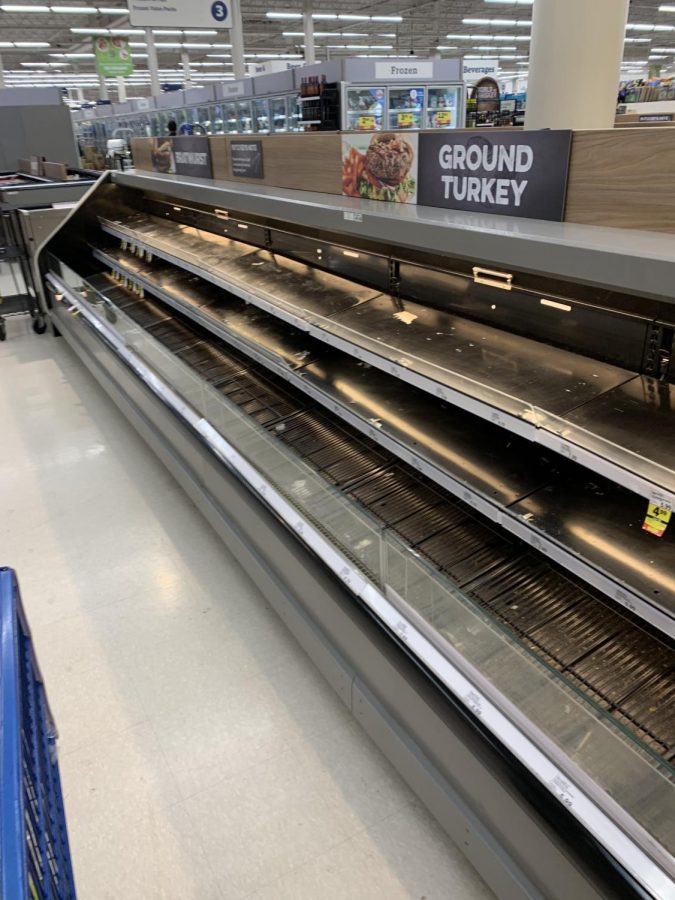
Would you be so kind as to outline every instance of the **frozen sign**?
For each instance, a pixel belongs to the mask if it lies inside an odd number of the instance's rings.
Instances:
[[[571,131],[542,131],[527,133],[458,133],[449,139],[448,135],[421,134],[419,146],[420,170],[418,204],[560,221],[563,217],[571,140]]]

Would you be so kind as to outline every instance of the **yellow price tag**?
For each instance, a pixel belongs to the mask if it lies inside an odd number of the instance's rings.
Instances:
[[[397,117],[398,125],[402,127],[411,127],[414,123],[414,117],[412,112],[400,112]]]
[[[447,125],[451,124],[451,110],[438,110],[436,113],[436,121],[438,125]]]
[[[375,117],[369,115],[367,116],[359,116],[357,122],[359,130],[373,130],[375,127]]]
[[[666,508],[650,502],[648,505],[648,510],[642,528],[649,533],[661,538],[665,532],[672,515],[672,511]]]

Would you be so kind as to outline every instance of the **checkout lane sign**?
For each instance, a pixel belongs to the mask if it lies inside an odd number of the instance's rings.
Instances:
[[[572,133],[568,130],[521,132],[495,132],[473,130],[451,134],[419,134],[419,167],[418,204],[454,209],[557,221],[563,221]]]
[[[231,17],[231,0],[170,0],[163,2],[156,0],[129,0],[128,5],[131,26],[149,27],[160,26],[171,26],[183,28],[207,27],[214,28],[230,28],[232,24]]]

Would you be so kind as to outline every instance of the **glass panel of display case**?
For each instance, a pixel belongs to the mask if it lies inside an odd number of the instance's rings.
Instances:
[[[204,129],[206,134],[213,134],[212,125],[211,108],[207,106],[201,106],[196,109],[196,119],[193,119],[193,122],[200,125]]]
[[[425,88],[421,86],[408,86],[404,87],[389,87],[389,129],[419,129],[423,127],[423,123],[425,104]]]
[[[238,133],[252,133],[253,131],[252,105],[250,100],[244,101],[237,101],[236,105],[237,125],[237,129]]]
[[[269,102],[267,98],[253,99],[253,120],[254,130],[259,133],[266,133],[270,132]]]
[[[223,106],[220,104],[213,104],[211,107],[212,131],[213,134],[224,134]]]
[[[236,104],[233,102],[223,104],[222,109],[222,113],[224,124],[224,129],[225,133],[237,133],[237,113]]]
[[[270,107],[271,127],[273,131],[279,133],[288,131],[286,98],[282,96],[269,99]]]
[[[364,86],[360,87],[349,87],[346,91],[346,126],[348,130],[363,131],[379,130],[383,127],[384,112],[386,101],[386,88],[375,86]]]
[[[443,129],[462,127],[463,123],[458,122],[458,111],[460,106],[459,95],[460,87],[456,85],[440,85],[428,87],[427,127]]]
[[[299,124],[301,116],[301,112],[299,100],[299,95],[288,95],[286,99],[288,130],[295,132],[301,131],[303,127]]]

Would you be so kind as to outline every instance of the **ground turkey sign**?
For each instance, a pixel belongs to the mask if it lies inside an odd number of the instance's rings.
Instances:
[[[424,205],[559,221],[563,219],[572,131],[551,131],[485,134],[472,131],[454,134],[421,134],[419,141],[419,172],[418,203]]]

